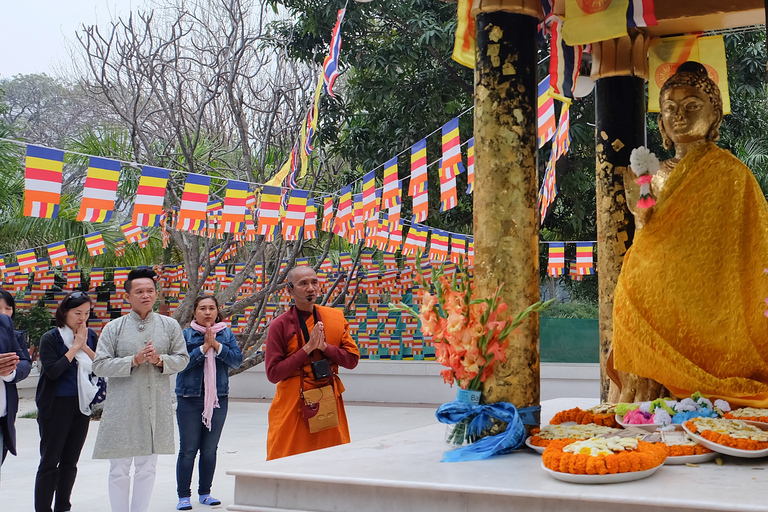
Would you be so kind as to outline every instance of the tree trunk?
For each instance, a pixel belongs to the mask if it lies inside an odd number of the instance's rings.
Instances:
[[[479,296],[491,297],[499,285],[504,284],[501,297],[514,314],[539,300],[538,218],[537,211],[537,75],[536,42],[537,18],[510,12],[493,11],[476,13],[477,43],[475,74],[475,181],[474,201],[475,281]],[[505,401],[521,407],[538,405],[540,400],[538,326],[538,317],[532,314],[510,338],[506,364],[495,364],[493,373],[484,384],[483,399],[486,403]]]

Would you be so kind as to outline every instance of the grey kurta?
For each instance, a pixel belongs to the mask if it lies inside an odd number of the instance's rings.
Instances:
[[[96,375],[107,378],[107,395],[94,449],[93,459],[106,459],[174,453],[174,425],[169,376],[185,369],[189,359],[180,325],[172,318],[154,313],[149,313],[144,321],[145,327],[143,331],[139,330],[140,316],[132,311],[127,315],[109,322],[102,331],[93,362],[93,370]],[[147,362],[131,369],[132,358],[151,341],[163,360],[163,370]]]

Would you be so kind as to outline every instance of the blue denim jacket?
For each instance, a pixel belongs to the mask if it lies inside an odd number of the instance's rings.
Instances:
[[[203,393],[203,374],[205,357],[200,348],[204,343],[204,334],[194,330],[191,326],[183,330],[183,333],[190,359],[187,367],[177,375],[175,393],[181,396],[200,397]],[[241,365],[243,356],[233,333],[230,328],[226,328],[216,334],[216,339],[222,346],[221,352],[216,357],[216,376],[217,392],[219,396],[228,395],[228,385],[229,381],[228,372],[229,368],[236,369]]]

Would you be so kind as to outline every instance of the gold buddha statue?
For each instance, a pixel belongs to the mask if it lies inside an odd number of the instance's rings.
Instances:
[[[633,245],[626,255],[616,289],[614,304],[614,332],[612,361],[620,381],[619,401],[650,400],[671,394],[682,398],[698,391],[711,398],[722,398],[736,405],[768,407],[768,319],[764,313],[768,289],[768,211],[768,204],[751,171],[728,151],[715,146],[723,116],[721,92],[700,63],[685,62],[661,89],[659,126],[666,149],[675,148],[675,156],[661,163],[651,182],[651,192],[656,198],[656,205],[646,209],[636,207],[640,190],[631,171],[624,174],[627,196],[637,229]]]

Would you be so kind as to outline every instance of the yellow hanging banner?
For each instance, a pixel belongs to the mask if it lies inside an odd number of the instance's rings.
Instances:
[[[565,0],[565,17],[562,30],[562,37],[566,44],[570,46],[582,45],[621,37],[627,35],[627,13],[629,6],[629,0]]]
[[[659,99],[660,89],[669,77],[675,73],[679,65],[687,61],[693,61],[701,63],[707,69],[709,76],[720,88],[723,102],[723,114],[731,114],[730,104],[725,49],[722,35],[699,37],[692,35],[687,35],[668,38],[654,39],[651,43],[649,51],[649,67],[650,71],[648,112],[660,112]]]
[[[455,35],[455,42],[452,56],[453,60],[469,68],[474,68],[475,62],[476,34],[475,21],[470,13],[472,6],[472,0],[458,0],[457,14],[458,18],[457,29]]]

